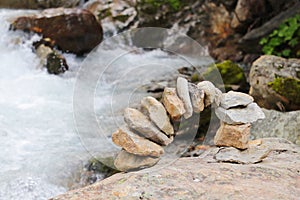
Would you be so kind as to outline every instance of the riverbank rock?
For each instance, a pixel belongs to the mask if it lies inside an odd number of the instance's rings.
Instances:
[[[222,94],[221,101],[221,102],[220,106],[226,109],[232,108],[235,107],[245,107],[254,101],[253,97],[247,94],[239,92],[230,91],[227,93]]]
[[[43,36],[43,38],[50,38],[58,48],[65,52],[76,53],[74,54],[81,55],[90,52],[94,48],[102,41],[102,28],[92,13],[86,10],[78,9],[70,9],[59,8],[55,9],[49,9],[45,10],[38,15],[22,17],[17,18],[11,25],[11,30],[21,30],[27,32],[34,32],[39,34]]]
[[[131,131],[125,126],[124,126],[120,128],[116,131],[116,132],[112,134],[112,141],[117,145],[121,147],[127,151],[129,153],[136,154],[134,155],[146,156],[159,157],[164,153],[164,149],[160,146],[155,143],[148,140],[139,136]]]
[[[164,90],[162,97],[162,102],[165,107],[167,111],[170,115],[172,119],[177,120],[185,113],[184,105],[183,103],[177,95],[176,90],[175,88],[170,88],[166,87]]]
[[[176,87],[179,98],[181,99],[184,105],[185,110],[186,112],[184,114],[184,118],[187,119],[191,117],[193,113],[193,109],[192,104],[189,93],[188,82],[187,80],[181,77],[178,77],[177,79],[177,83]]]
[[[300,111],[281,112],[273,110],[262,109],[266,117],[262,120],[258,120],[257,122],[253,123],[253,125],[251,129],[251,135],[255,138],[260,138],[273,137],[284,138],[300,146],[300,125],[299,127],[300,119]]]
[[[248,147],[248,142],[250,134],[250,124],[234,125],[227,124],[222,122],[220,127],[217,132],[214,138],[214,144],[217,146],[221,146],[234,147],[240,149],[247,149]]]
[[[123,150],[119,152],[114,162],[114,166],[121,171],[125,171],[123,172],[140,169],[151,167],[156,164],[159,160],[159,158],[149,157],[151,156],[140,156],[132,154],[129,153]]]
[[[300,110],[300,59],[287,59],[275,56],[262,56],[254,62],[251,68],[250,75],[250,83],[251,87],[250,91],[250,95],[253,96],[258,105],[265,108],[270,109],[274,109],[284,111]]]
[[[166,110],[162,104],[154,98],[152,97],[146,97],[142,99],[141,104],[148,114],[152,122],[156,124],[156,126],[162,130],[165,134],[169,136],[174,135],[174,130],[166,111]]]
[[[229,199],[234,200],[247,199],[251,200],[258,199],[298,199],[300,195],[300,182],[299,178],[300,154],[300,148],[285,140],[281,139],[263,139],[261,144],[266,146],[269,150],[269,154],[259,163],[242,164],[218,161],[215,158],[219,148],[212,148],[206,151],[199,157],[185,158],[181,158],[169,165],[162,167],[158,167],[159,170],[155,170],[155,166],[151,171],[145,170],[129,173],[119,173],[88,187],[68,192],[52,199],[54,200],[83,199],[170,199],[197,199],[201,200],[212,199]]]
[[[74,7],[78,5],[80,1],[80,0],[37,0],[39,1],[33,0],[1,0],[0,3],[0,7],[2,8],[21,9],[41,9],[50,8],[63,7],[67,8],[70,7]]]
[[[157,143],[165,146],[171,143],[173,141],[169,138],[156,127],[144,114],[137,110],[132,108],[126,108],[124,112],[124,119],[128,126],[142,135],[146,138],[147,138]]]
[[[199,113],[204,110],[205,105],[204,104],[204,95],[205,97],[204,91],[199,88],[198,87],[198,86],[192,83],[189,83],[188,86],[190,96],[193,108],[193,110],[195,113]]]
[[[215,112],[218,117],[221,121],[225,122],[228,124],[242,124],[251,123],[256,121],[259,119],[263,119],[266,117],[265,116],[260,107],[255,103],[252,103],[247,106],[248,107],[242,108],[234,108],[226,109],[222,107],[219,107],[215,109]]]

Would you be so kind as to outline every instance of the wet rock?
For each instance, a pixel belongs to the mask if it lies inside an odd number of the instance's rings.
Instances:
[[[188,87],[190,96],[193,108],[193,110],[195,113],[199,113],[204,110],[204,91],[198,88],[198,86],[194,84],[190,83],[189,82]]]
[[[184,104],[183,103],[177,95],[176,90],[175,88],[171,88],[165,87],[162,98],[162,102],[164,105],[167,111],[170,115],[172,119],[176,120],[180,119],[180,118],[185,112]]]
[[[204,91],[205,95],[205,101],[204,99],[205,105],[206,108],[212,104],[217,104],[215,105],[219,106],[221,99],[222,92],[217,88],[214,85],[214,84],[209,81],[203,81],[197,84],[198,88],[199,88]]]
[[[90,52],[93,48],[97,46],[102,40],[102,27],[97,21],[94,15],[87,10],[77,9],[70,9],[58,8],[56,9],[49,9],[45,10],[38,15],[22,17],[17,18],[11,25],[11,29],[16,30],[21,30],[27,32],[31,31],[40,34],[45,38],[49,38],[54,41],[56,46],[60,49],[65,52],[70,52],[79,55]]]
[[[36,49],[36,53],[40,60],[41,65],[44,66],[47,64],[47,58],[49,54],[53,53],[53,49],[50,47],[46,46],[43,44],[39,45]]]
[[[38,0],[1,0],[0,3],[0,7],[3,8],[25,9],[43,9],[47,8],[64,7],[73,7],[79,4],[80,0]]]
[[[146,168],[154,166],[159,160],[159,158],[155,158],[147,156],[140,156],[132,154],[129,153],[123,150],[121,151],[120,151],[116,158],[114,162],[115,167],[119,170],[122,171],[129,171]]]
[[[253,97],[247,94],[239,92],[230,91],[227,93],[222,94],[221,102],[220,106],[226,109],[232,108],[235,107],[241,106],[245,107],[254,101]]]
[[[169,135],[174,135],[174,131],[173,127],[170,122],[170,120],[167,114],[166,110],[162,104],[154,98],[152,97],[146,97],[142,99],[141,103],[142,107],[146,110],[152,122],[166,134]]]
[[[262,120],[258,120],[257,122],[253,123],[253,125],[251,129],[251,135],[255,138],[264,138],[273,137],[284,138],[300,146],[300,128],[299,124],[300,120],[300,111],[281,112],[273,110],[262,109],[266,117]]]
[[[163,145],[167,145],[171,143],[173,140],[169,138],[156,127],[144,114],[137,110],[132,108],[126,108],[124,112],[124,119],[128,126],[136,131],[145,137],[159,144]]]
[[[48,73],[52,74],[56,74],[57,75],[63,73],[68,70],[68,66],[64,57],[60,54],[59,54],[55,51],[53,51],[53,52],[47,55],[47,61],[46,66]]]
[[[193,110],[191,101],[189,93],[188,85],[188,81],[185,79],[181,77],[178,77],[177,80],[177,91],[178,95],[183,102],[184,106],[184,107],[186,111],[184,114],[184,118],[187,119],[191,117],[193,113]]]
[[[251,123],[256,121],[259,119],[264,119],[265,117],[264,113],[263,112],[259,106],[255,103],[252,103],[247,106],[248,107],[242,108],[233,108],[225,110],[227,109],[220,107],[219,107],[215,109],[215,112],[218,118],[222,121],[227,123],[228,124],[240,124]]]
[[[298,199],[300,194],[299,183],[300,148],[288,142],[277,139],[263,139],[262,144],[271,150],[267,157],[260,162],[255,164],[242,164],[218,162],[214,157],[221,148],[211,148],[204,152],[200,157],[184,158],[180,158],[171,164],[163,167],[158,166],[158,170],[144,170],[139,173],[119,173],[108,178],[91,186],[77,190],[68,192],[52,199],[58,200],[77,199],[159,199],[175,199],[205,199],[229,199],[233,200],[248,199]]]
[[[216,134],[214,138],[214,142],[216,146],[222,146],[233,147],[241,149],[247,149],[248,147],[248,142],[250,134],[250,124],[234,125],[230,125],[225,123],[221,123],[221,125]]]
[[[121,147],[127,151],[128,152],[136,155],[145,156],[149,156],[158,157],[164,153],[164,152],[163,148],[155,143],[148,140],[139,136],[131,131],[125,126],[124,126],[120,128],[116,131],[116,132],[112,134],[112,141],[117,145]]]
[[[300,109],[300,59],[285,59],[280,57],[274,56],[262,56],[254,62],[251,68],[250,73],[250,95],[253,96],[258,105],[265,108],[270,109],[274,109],[284,111],[289,111],[296,110]]]

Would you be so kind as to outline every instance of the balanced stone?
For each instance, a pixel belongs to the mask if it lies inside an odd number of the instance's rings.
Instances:
[[[184,114],[184,118],[187,119],[191,117],[193,113],[193,109],[189,93],[188,85],[188,81],[185,79],[181,77],[178,77],[177,82],[177,91],[178,95],[183,102],[184,106],[184,107],[186,111]]]
[[[239,92],[231,91],[230,91],[227,93],[222,94],[221,102],[220,106],[226,109],[233,108],[231,107],[243,106],[245,107],[254,101],[253,97],[247,94]]]
[[[167,145],[171,143],[173,140],[169,138],[156,127],[149,119],[149,118],[139,111],[135,109],[131,108],[126,108],[124,112],[124,119],[128,126],[147,138],[159,144],[163,145]]]
[[[145,156],[149,156],[158,157],[164,153],[164,151],[162,147],[157,144],[137,135],[131,131],[129,129],[127,126],[122,126],[122,127],[118,129],[115,133],[112,134],[112,141],[117,145],[121,147],[127,151],[128,152],[136,155]]]
[[[193,110],[195,113],[199,113],[204,110],[204,95],[205,95],[203,90],[199,89],[197,85],[190,83],[189,82],[188,87],[190,96],[193,108]]]
[[[217,132],[214,138],[214,142],[216,146],[224,146],[233,147],[241,149],[247,149],[248,147],[248,142],[250,134],[250,123],[246,124],[238,125],[233,125],[227,124],[222,122],[220,127]]]
[[[215,106],[219,106],[221,99],[222,92],[217,88],[209,81],[202,81],[197,84],[198,88],[199,88],[204,91],[205,95],[205,101],[204,99],[205,107],[207,107],[214,103],[217,105]]]
[[[170,120],[167,114],[166,110],[163,105],[159,101],[152,97],[146,97],[142,99],[141,104],[146,110],[152,122],[166,134],[169,135],[174,135],[174,131],[173,127],[170,122]]]
[[[159,158],[155,158],[147,156],[140,156],[129,153],[124,150],[121,150],[118,154],[114,162],[115,167],[119,170],[122,171],[128,171],[137,169],[141,169],[153,166],[159,161]]]
[[[185,112],[184,104],[183,103],[177,95],[176,93],[176,89],[174,88],[170,88],[166,87],[164,90],[162,97],[162,102],[164,105],[168,113],[170,114],[171,118],[176,120],[180,118]]]
[[[255,103],[252,103],[247,106],[248,107],[242,108],[236,108],[226,109],[222,107],[219,107],[215,109],[215,112],[218,118],[222,121],[227,123],[228,124],[240,124],[251,123],[256,121],[259,119],[264,119],[265,117],[264,113],[263,112],[259,106]]]

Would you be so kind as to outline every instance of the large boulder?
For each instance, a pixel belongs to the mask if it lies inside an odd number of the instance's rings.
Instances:
[[[254,62],[251,68],[250,73],[250,95],[252,95],[259,106],[269,109],[274,109],[283,111],[287,111],[296,110],[300,109],[300,59],[285,59],[280,57],[274,56],[262,56]]]
[[[20,17],[13,22],[10,29],[17,30],[21,30],[27,32],[34,32],[40,34],[45,38],[50,38],[58,48],[65,52],[75,53],[79,55],[90,52],[94,48],[102,41],[102,28],[92,13],[86,10],[80,9],[72,9],[59,8],[55,9],[49,9],[45,10],[37,15],[31,16]]]
[[[260,138],[273,137],[284,138],[298,145],[300,145],[300,125],[299,127],[300,119],[300,111],[282,112],[271,110],[263,109],[263,111],[265,115],[265,119],[261,120],[256,121],[258,122],[253,123],[253,125],[251,129],[251,135],[255,138]]]
[[[38,0],[1,0],[0,3],[0,7],[5,8],[25,9],[43,9],[47,8],[64,7],[73,7],[79,4],[80,0]]]
[[[300,155],[300,148],[283,139],[262,139],[261,148],[253,148],[253,151],[241,152],[242,151],[220,152],[220,148],[213,148],[207,151],[200,157],[184,158],[180,158],[170,165],[165,166],[142,171],[135,173],[119,173],[88,187],[77,190],[71,191],[63,195],[53,198],[53,200],[82,199],[156,199],[229,199],[234,200],[247,199],[251,200],[258,199],[298,199],[300,195],[300,181],[299,177]],[[250,154],[257,156],[261,162],[256,163]],[[257,155],[257,152],[269,152],[262,157]],[[249,160],[244,159],[244,153]]]

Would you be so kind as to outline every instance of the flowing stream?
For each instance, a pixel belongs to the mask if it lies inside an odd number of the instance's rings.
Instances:
[[[9,31],[9,22],[17,16],[35,12],[31,11],[10,10],[2,9],[0,13],[0,132],[0,200],[19,199],[25,200],[38,199],[46,199],[65,192],[69,189],[69,183],[75,180],[77,170],[82,167],[91,156],[77,133],[73,110],[73,94],[76,76],[83,60],[71,54],[64,54],[70,67],[69,71],[62,75],[57,76],[48,74],[46,70],[40,67],[40,62],[32,49],[31,43],[40,38],[36,35],[28,35],[21,32],[15,32]],[[149,81],[151,77],[159,78],[159,66],[168,65],[176,68],[188,65],[185,60],[174,57],[160,50],[146,52],[142,50],[138,53],[128,53],[114,63],[104,75],[104,83],[97,86],[95,94],[95,112],[98,118],[105,122],[107,126],[105,130],[109,136],[109,124],[116,121],[109,122],[105,111],[111,103],[110,92],[114,83],[119,84],[119,92],[124,90],[127,95],[132,93],[131,87],[126,82],[126,77],[132,81],[138,78],[143,79],[142,74],[147,74]],[[110,61],[112,55],[122,54],[128,50],[115,44],[112,48],[102,52],[101,59],[90,60],[91,64],[97,62],[97,67],[106,67],[100,64]],[[123,69],[135,69],[136,65],[141,63],[147,67],[141,71],[118,78],[110,79]],[[111,147],[106,140],[99,140],[98,145],[105,151],[109,151]],[[128,103],[121,94],[113,99],[117,106],[119,101]],[[86,127],[88,131],[93,131],[90,127]],[[157,63],[154,67],[150,63]],[[156,71],[151,76],[151,71]],[[122,75],[127,73],[122,71]],[[120,107],[125,106],[120,103]]]

